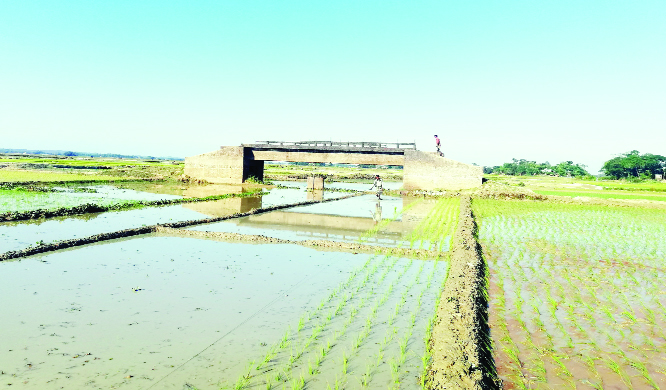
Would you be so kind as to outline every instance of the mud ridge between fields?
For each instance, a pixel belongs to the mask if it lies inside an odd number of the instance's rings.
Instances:
[[[131,201],[109,205],[99,205],[92,203],[66,208],[62,208],[50,210],[46,209],[40,209],[23,212],[12,212],[0,214],[0,222],[17,221],[56,217],[113,211],[119,211],[143,207],[176,205],[178,204],[202,202],[240,197],[249,197],[256,196],[260,193],[246,192],[236,194],[232,194],[216,195],[199,198],[190,198],[170,199],[150,201],[143,201],[139,200]]]
[[[487,267],[482,255],[482,251],[477,239],[477,228],[471,208],[471,196],[461,198],[459,222],[453,241],[450,268],[437,311],[430,344],[432,360],[426,379],[429,389],[501,389],[501,383],[498,379],[492,354],[490,332],[488,324]]]
[[[260,235],[253,235],[234,233],[188,230],[159,226],[155,232],[169,236],[192,237],[217,240],[228,242],[245,242],[261,244],[289,244],[298,245],[319,250],[329,251],[372,254],[379,253],[395,256],[406,257],[417,257],[424,260],[444,257],[449,253],[428,250],[404,248],[388,247],[358,243],[341,242],[325,240],[302,240],[302,241],[282,239]]]
[[[357,193],[337,198],[327,199],[318,201],[312,200],[251,210],[247,212],[231,214],[227,216],[161,224],[152,225],[106,233],[98,234],[86,237],[59,241],[52,243],[35,246],[20,250],[4,252],[0,254],[0,261],[25,257],[48,252],[110,240],[157,232],[161,228],[179,228],[222,221],[242,217],[264,213],[281,209],[308,205],[318,203],[324,203],[351,198],[352,197],[363,195],[363,193]]]

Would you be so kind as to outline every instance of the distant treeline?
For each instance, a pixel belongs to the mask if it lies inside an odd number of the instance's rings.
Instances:
[[[605,178],[612,179],[645,180],[654,179],[659,174],[666,176],[666,156],[648,153],[642,154],[636,150],[625,153],[605,162],[601,170]],[[515,159],[500,166],[484,167],[484,173],[489,174],[493,173],[517,176],[528,176],[541,175],[562,176],[583,177],[592,176],[587,172],[585,164],[576,164],[571,161],[562,162],[556,165],[552,165],[548,162],[540,163],[523,159]]]
[[[656,174],[664,175],[666,172],[666,157],[662,155],[658,155],[647,153],[641,155],[639,151],[634,150],[630,152],[625,153],[605,162],[601,170],[607,177],[618,179],[637,179],[641,180],[650,179],[654,179]]]
[[[498,174],[502,174],[516,176],[530,176],[539,175],[562,176],[570,176],[577,177],[592,176],[587,172],[585,165],[579,164],[575,164],[571,161],[562,162],[556,165],[552,165],[548,162],[540,163],[523,159],[518,160],[514,158],[512,162],[506,163],[500,166],[488,167],[484,167],[484,173],[489,174],[493,173]]]
[[[17,149],[6,149],[0,148],[0,153],[15,154],[47,155],[64,156],[79,156],[83,157],[106,158],[136,159],[153,160],[183,160],[183,158],[171,157],[158,157],[150,156],[130,155],[126,155],[110,153],[94,153],[78,152],[58,150],[39,150]]]

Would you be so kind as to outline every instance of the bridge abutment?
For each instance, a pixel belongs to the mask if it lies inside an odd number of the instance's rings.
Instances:
[[[430,153],[418,151],[406,151],[404,156],[403,173],[403,188],[406,190],[456,190],[480,187],[482,183],[483,171],[483,167],[467,164],[443,157],[441,157],[434,152]]]
[[[222,147],[221,150],[185,158],[185,174],[193,178],[200,179],[213,183],[241,184],[251,177],[261,181],[264,179],[264,161],[275,161],[318,162],[388,165],[403,165],[403,187],[407,190],[457,190],[477,187],[481,186],[483,173],[482,167],[467,164],[439,156],[435,153],[430,153],[414,150],[364,151],[338,150],[327,148],[320,150],[288,150],[282,151],[276,148],[254,148],[250,146],[241,146],[237,147]]]

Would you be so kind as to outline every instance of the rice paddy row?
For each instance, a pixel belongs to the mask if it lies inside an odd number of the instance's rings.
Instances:
[[[286,330],[282,338],[266,348],[265,354],[250,362],[225,388],[242,389],[251,387],[301,389],[306,388],[328,388],[332,389],[380,387],[395,388],[424,388],[427,369],[431,358],[429,347],[435,312],[448,269],[448,262],[411,260],[375,254],[361,267],[353,271],[350,276],[328,295],[315,310],[303,313],[297,324]],[[441,199],[417,227],[411,237],[412,243],[432,243],[433,249],[440,248],[446,237],[455,227],[457,198]]]
[[[480,240],[491,271],[490,316],[498,371],[508,386],[522,388],[541,388],[586,386],[599,389],[617,386],[627,388],[661,388],[666,382],[666,332],[666,293],[662,288],[666,270],[663,261],[666,250],[666,211],[637,209],[613,209],[589,206],[577,206],[538,202],[475,200],[475,211],[481,218]]]

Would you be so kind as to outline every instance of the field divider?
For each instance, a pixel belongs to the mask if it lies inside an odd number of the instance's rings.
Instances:
[[[261,236],[243,235],[232,233],[202,232],[179,229],[186,227],[211,223],[265,213],[277,210],[320,203],[325,203],[363,195],[365,193],[356,193],[337,198],[320,200],[311,200],[289,204],[272,206],[264,208],[254,209],[247,212],[230,214],[226,216],[152,225],[93,235],[86,237],[58,241],[29,247],[24,249],[0,253],[0,261],[15,259],[99,242],[153,233],[158,233],[181,236],[216,238],[225,239],[229,241],[243,241],[259,243],[275,243],[294,244],[322,250],[344,251],[375,254],[379,252],[384,254],[417,257],[424,259],[440,258],[442,254],[426,250],[387,247],[363,244],[337,242],[322,240],[293,241]]]
[[[460,201],[460,212],[457,228],[453,240],[449,271],[439,303],[430,343],[432,355],[432,363],[429,370],[426,387],[430,389],[501,389],[501,382],[497,377],[492,352],[492,347],[488,323],[487,266],[482,255],[482,250],[477,240],[477,227],[472,210],[470,196],[463,196]]]
[[[379,254],[403,257],[418,258],[423,260],[438,259],[446,256],[448,252],[440,252],[432,250],[420,249],[414,249],[402,247],[388,247],[358,243],[342,242],[326,240],[291,240],[283,239],[261,235],[254,235],[234,233],[191,230],[180,229],[163,226],[158,226],[154,232],[170,236],[189,237],[211,239],[229,242],[244,242],[274,244],[289,244],[322,250],[337,251],[370,254]]]
[[[113,211],[120,211],[146,207],[155,207],[220,200],[232,198],[242,198],[258,196],[262,192],[244,192],[236,194],[213,195],[208,197],[194,198],[164,199],[150,201],[140,200],[131,200],[109,205],[101,205],[93,203],[88,203],[71,207],[66,207],[55,209],[39,209],[22,212],[9,212],[0,214],[0,222],[8,222],[28,220],[86,214]]]
[[[320,200],[310,200],[289,204],[272,206],[264,208],[254,209],[247,212],[237,213],[231,214],[226,216],[160,224],[145,226],[98,234],[86,237],[58,241],[51,243],[32,246],[25,249],[5,252],[0,254],[0,261],[25,257],[37,254],[59,250],[104,241],[158,232],[158,228],[178,228],[210,223],[264,213],[287,208],[295,207],[346,199],[357,196],[363,195],[363,193],[357,193],[337,198]],[[191,202],[214,200],[206,198],[196,198]],[[177,199],[181,203],[188,203]]]

